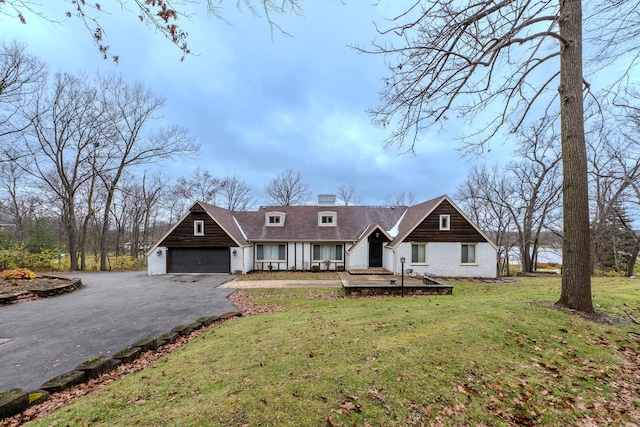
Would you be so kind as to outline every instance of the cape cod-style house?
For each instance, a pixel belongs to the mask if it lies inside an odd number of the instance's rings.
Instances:
[[[335,206],[335,195],[321,195],[317,206],[281,206],[261,207],[256,211],[232,211],[202,202],[196,202],[189,210],[147,253],[149,275],[172,273],[245,273],[256,270],[351,270],[384,269],[397,274],[401,272],[401,257],[405,258],[405,273],[446,277],[497,277],[496,261],[497,247],[446,195],[409,207]]]

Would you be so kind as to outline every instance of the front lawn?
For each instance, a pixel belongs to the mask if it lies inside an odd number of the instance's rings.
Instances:
[[[560,278],[545,278],[523,278],[512,284],[455,283],[453,296],[345,298],[335,289],[265,289],[244,291],[257,303],[279,305],[284,311],[238,319],[220,325],[142,371],[129,376],[33,423],[37,426],[62,425],[279,426],[416,426],[623,425],[640,420],[639,326],[630,322],[625,310],[640,318],[640,281],[629,279],[594,279],[594,301],[598,309],[609,313],[608,319],[624,323],[599,324],[551,306],[560,295]]]

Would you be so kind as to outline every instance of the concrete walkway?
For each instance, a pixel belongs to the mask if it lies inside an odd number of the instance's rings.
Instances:
[[[390,279],[396,279],[398,285],[401,280],[401,276],[371,274],[367,275],[353,275],[346,272],[338,272],[338,279],[330,280],[238,280],[238,279],[225,283],[219,287],[224,288],[247,289],[274,288],[319,288],[323,287],[330,288],[339,288],[345,285],[354,285],[358,284],[362,285],[385,284],[389,284]],[[418,284],[422,283],[421,278],[404,276],[405,284]]]
[[[342,281],[338,279],[334,280],[243,280],[236,280],[228,282],[220,286],[222,288],[245,289],[276,288],[338,288],[342,287]]]
[[[72,370],[82,362],[99,355],[111,355],[144,338],[162,335],[176,326],[191,323],[202,317],[220,315],[230,311],[238,311],[237,307],[227,299],[234,289],[221,289],[220,285],[236,277],[228,274],[202,274],[198,275],[174,274],[158,276],[147,276],[146,272],[126,272],[122,273],[78,273],[64,276],[80,278],[85,287],[78,291],[60,296],[0,307],[0,392],[13,388],[22,388],[28,391],[36,389],[51,378]]]

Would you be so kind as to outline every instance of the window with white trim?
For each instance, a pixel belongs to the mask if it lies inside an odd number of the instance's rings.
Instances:
[[[319,212],[318,215],[318,225],[321,226],[335,226],[336,224],[336,213],[334,212]]]
[[[194,221],[194,236],[204,236],[204,221],[202,220],[198,220]]]
[[[313,244],[313,261],[343,261],[343,244]]]
[[[256,247],[256,260],[261,262],[268,261],[286,261],[286,244],[257,244]]]
[[[477,244],[461,244],[461,264],[476,264],[476,252]]]
[[[426,256],[427,252],[426,249],[428,244],[424,243],[412,243],[412,249],[411,264],[426,264],[427,260]]]
[[[440,215],[439,218],[439,230],[446,231],[450,230],[450,215],[446,214],[448,215]]]

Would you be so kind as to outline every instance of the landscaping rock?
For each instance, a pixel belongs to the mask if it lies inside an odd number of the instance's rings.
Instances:
[[[44,390],[36,390],[29,393],[29,406],[33,406],[41,403],[47,400],[50,394],[50,393]]]
[[[174,332],[179,334],[180,335],[185,335],[187,334],[183,332],[190,326],[186,325],[180,325],[171,329],[170,332]]]
[[[204,317],[197,319],[198,320],[196,321],[201,323],[203,327],[207,327],[217,320],[217,316],[214,316],[210,317]]]
[[[86,382],[87,378],[85,372],[81,371],[73,371],[60,375],[50,380],[43,384],[40,388],[51,393],[55,393],[76,385]]]
[[[219,315],[219,319],[228,319],[234,317],[242,317],[242,313],[240,312],[229,312],[225,313],[220,316]]]
[[[196,321],[188,325],[189,330],[189,334],[190,333],[199,329],[203,327],[203,326],[202,322]]]
[[[0,393],[0,419],[15,415],[27,409],[29,405],[29,394],[20,388],[16,388]]]
[[[164,334],[159,337],[156,340],[158,348],[159,347],[168,343],[172,343],[175,342],[180,335],[178,332],[170,332],[165,334]]]
[[[142,351],[139,347],[133,347],[127,348],[122,350],[114,355],[113,358],[119,360],[123,363],[127,363],[135,360],[141,355]]]
[[[140,340],[132,345],[132,347],[139,347],[143,352],[151,350],[154,350],[158,348],[158,346],[157,342],[155,338],[147,338]]]
[[[105,373],[109,372],[116,368],[122,361],[118,359],[114,359],[104,356],[98,356],[100,357],[95,357],[84,362],[76,367],[75,370],[85,372],[88,379],[92,379],[97,378],[101,375]]]
[[[12,294],[2,295],[0,297],[0,304],[11,304],[15,302],[21,297],[29,294],[29,292],[25,291],[20,291],[22,292],[17,292]]]

